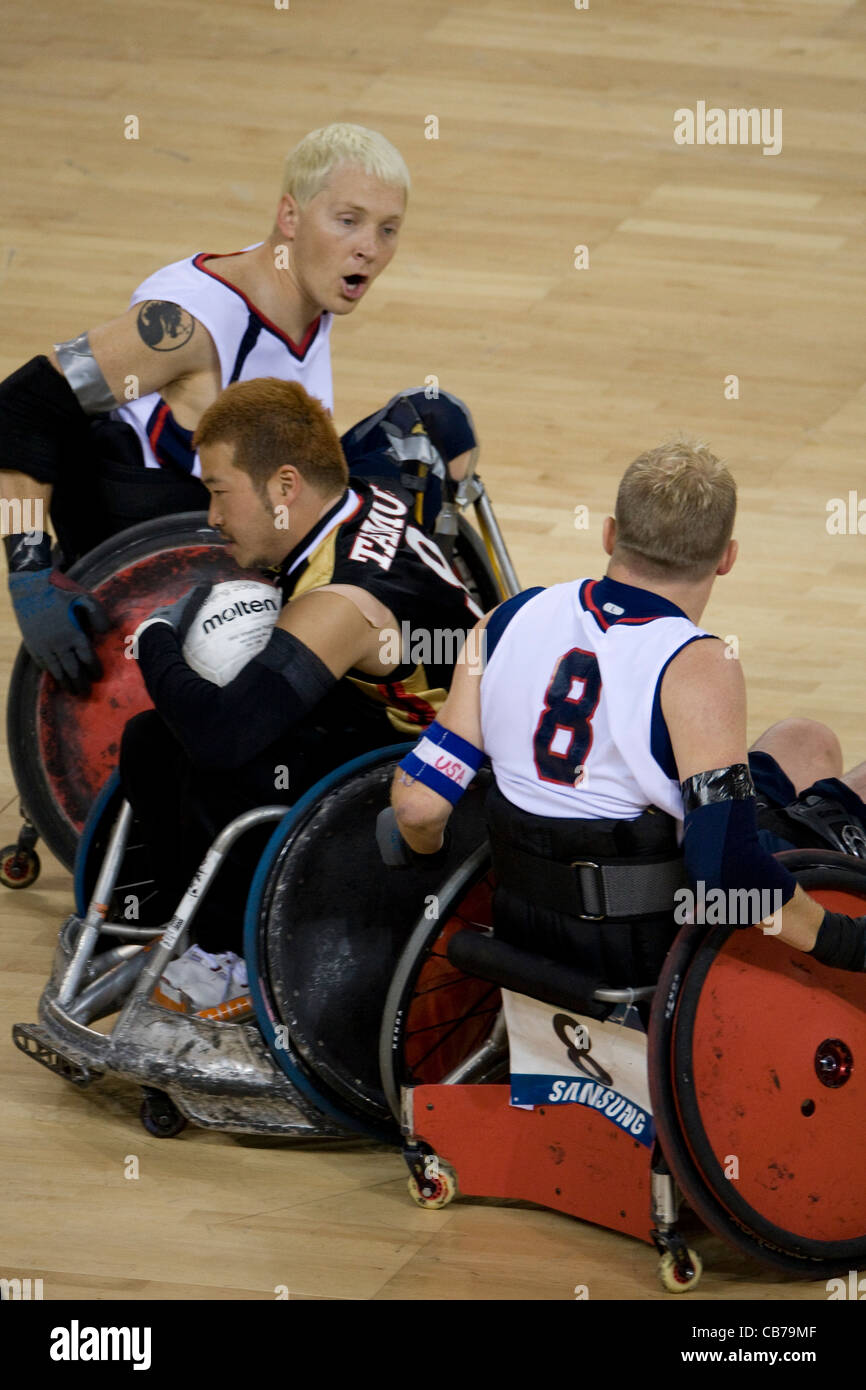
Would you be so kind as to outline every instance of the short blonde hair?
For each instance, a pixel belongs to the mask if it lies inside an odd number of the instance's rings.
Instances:
[[[410,185],[408,168],[398,150],[380,133],[359,125],[348,123],[335,123],[308,133],[286,158],[280,196],[289,193],[303,209],[325,186],[332,172],[340,165],[354,165],[385,184],[401,189],[407,198]]]
[[[731,538],[736,510],[736,485],[729,469],[702,443],[679,438],[640,455],[627,469],[618,488],[615,516],[617,557],[630,567],[656,576],[673,571],[677,578],[701,578],[716,569]]]

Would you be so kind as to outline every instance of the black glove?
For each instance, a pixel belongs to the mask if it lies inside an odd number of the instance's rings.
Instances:
[[[866,971],[866,917],[851,918],[842,914],[836,914],[826,911],[820,927],[816,942],[810,953],[821,963],[835,968],[857,972]]]
[[[102,677],[102,668],[88,638],[88,634],[102,634],[110,628],[109,620],[98,600],[65,574],[51,565],[51,538],[43,533],[36,543],[29,542],[25,533],[4,538],[9,564],[9,586],[13,607],[25,647],[38,666],[48,671],[62,687],[80,694],[89,694],[91,682]]]
[[[452,839],[450,826],[446,826],[442,845],[439,850],[429,854],[417,852],[411,848],[403,838],[397,826],[395,812],[393,806],[388,806],[378,814],[376,825],[376,840],[383,861],[387,866],[404,868],[411,867],[438,869],[442,867],[450,852]]]
[[[137,655],[137,646],[139,637],[146,627],[157,622],[165,623],[173,629],[180,644],[182,644],[199,610],[211,592],[212,584],[202,583],[189,590],[173,603],[156,608],[139,625],[133,636],[133,650]]]

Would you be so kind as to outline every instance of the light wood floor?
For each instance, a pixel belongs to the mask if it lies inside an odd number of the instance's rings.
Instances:
[[[864,537],[827,534],[827,501],[862,490],[866,415],[863,219],[865,4],[830,0],[620,0],[578,11],[563,0],[474,0],[438,5],[402,0],[293,0],[287,11],[249,0],[154,0],[150,5],[6,1],[0,23],[3,200],[0,207],[0,373],[125,309],[130,290],[156,267],[199,250],[234,251],[269,230],[284,153],[310,128],[343,118],[381,128],[405,153],[415,184],[398,257],[357,312],[333,330],[338,418],[341,428],[430,373],[471,404],[482,441],[482,471],[524,585],[603,572],[599,530],[625,465],[679,428],[701,435],[729,461],[739,481],[741,559],[705,615],[711,630],[737,636],[749,684],[751,734],[785,714],[808,714],[834,725],[850,765],[864,756]],[[26,1060],[7,1041],[13,1020],[32,1018],[70,895],[70,876],[48,861],[34,890],[0,897],[0,1173],[3,1276],[43,1277],[45,1298],[270,1298],[280,1284],[295,1298],[408,1299],[568,1299],[582,1282],[593,1299],[661,1299],[648,1248],[546,1211],[469,1201],[427,1214],[408,1203],[400,1157],[362,1144],[292,1148],[190,1130],[176,1143],[149,1139],[137,1124],[134,1093],[108,1084],[82,1095]],[[783,151],[674,144],[672,113],[697,104],[783,108]],[[824,1284],[791,1284],[765,1273],[705,1238],[706,1275],[694,1298],[824,1299]],[[3,587],[0,603],[0,674],[6,680],[17,642]],[[0,770],[0,841],[17,831],[14,786]],[[141,1179],[124,1180],[126,1155],[139,1155]],[[124,117],[139,117],[140,140],[123,139]],[[576,505],[589,507],[590,529],[574,530]],[[573,269],[576,245],[589,247],[589,269]],[[439,117],[439,140],[424,139],[426,117]],[[729,375],[739,377],[739,399],[724,398]]]

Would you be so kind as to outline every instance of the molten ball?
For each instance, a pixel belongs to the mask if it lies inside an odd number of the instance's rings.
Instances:
[[[267,644],[282,606],[280,593],[273,586],[252,580],[229,580],[215,585],[195,616],[182,649],[184,659],[197,674],[221,687],[228,684],[252,658],[256,656]]]

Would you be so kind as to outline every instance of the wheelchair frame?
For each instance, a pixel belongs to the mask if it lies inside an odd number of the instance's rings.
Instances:
[[[388,1049],[410,1068],[397,1027],[399,1014],[437,940],[459,921],[486,928],[469,895],[483,875],[490,851],[482,843],[441,882],[436,917],[420,917],[402,949],[382,1016],[380,1064],[385,1091],[400,1130],[412,1197],[422,1207],[443,1207],[459,1188],[467,1195],[524,1199],[633,1236],[659,1249],[662,1284],[672,1293],[693,1289],[701,1274],[700,1260],[677,1227],[681,1189],[706,1226],[736,1248],[785,1273],[820,1279],[861,1260],[866,1238],[834,1234],[846,1210],[830,1210],[826,1225],[804,1230],[802,1181],[794,1229],[772,1228],[773,1210],[753,1206],[751,1227],[722,1202],[696,1157],[695,1134],[683,1129],[672,1046],[682,1066],[682,1041],[674,1031],[683,1012],[695,1020],[695,996],[684,1009],[692,964],[702,952],[701,979],[727,943],[763,940],[725,928],[714,946],[704,928],[684,928],[672,946],[657,985],[635,989],[597,988],[583,995],[578,974],[563,967],[564,995],[548,1003],[590,1015],[593,1004],[614,1005],[621,1023],[636,1003],[654,998],[648,1032],[648,1068],[656,1134],[643,1144],[587,1104],[513,1106],[510,1086],[497,1083],[507,1054],[503,1016],[496,1003],[478,1012],[439,1019],[436,1028],[484,1015],[484,1031],[471,1052],[434,1079],[396,1087],[389,1080]],[[230,847],[253,826],[278,823],[261,859],[248,900],[247,929],[261,904],[261,887],[279,860],[270,851],[302,842],[319,806],[342,785],[372,785],[354,774],[386,765],[403,744],[367,753],[327,775],[291,807],[267,806],[239,815],[215,839],[167,925],[136,928],[106,916],[132,826],[132,809],[122,804],[86,905],[83,900],[88,843],[83,836],[76,873],[77,909],[62,926],[50,980],[40,1002],[40,1023],[14,1025],[13,1040],[25,1054],[82,1088],[109,1072],[143,1088],[142,1122],[152,1135],[170,1138],[191,1120],[203,1128],[295,1138],[331,1139],[364,1136],[400,1144],[397,1130],[354,1113],[294,1054],[288,1028],[284,1057],[262,1023],[277,1024],[251,968],[250,992],[259,991],[256,1020],[229,1023],[171,1012],[153,1001],[152,992],[170,958],[184,947],[195,915]],[[866,865],[841,854],[793,851],[784,859],[809,888],[822,889],[821,873],[832,868],[834,881],[823,883],[835,910],[846,910],[845,895],[866,897]],[[811,962],[806,972],[818,989],[833,988],[854,1053],[858,1053],[863,1000],[860,976],[840,984],[838,974]],[[848,1074],[824,1080],[816,1063],[827,1042],[819,1045],[813,1079],[825,1128],[837,1117],[849,1131],[853,1119],[847,1090],[842,1111],[831,1107]],[[91,843],[119,793],[116,776],[104,790],[89,822]],[[534,998],[531,975],[514,980],[478,969],[471,974]],[[787,989],[803,990],[803,966],[795,961],[781,975]],[[91,1027],[121,1004],[110,1034]],[[801,1059],[788,1075],[796,1089],[806,1074]],[[121,943],[95,956],[103,935]],[[854,1222],[862,1219],[856,1198],[848,1204]],[[797,1118],[797,1146],[808,1131]]]
[[[23,1053],[83,1090],[107,1073],[142,1086],[141,1120],[148,1132],[161,1137],[174,1137],[190,1120],[201,1127],[234,1132],[305,1138],[363,1137],[398,1144],[400,1134],[384,1100],[381,1119],[355,1108],[315,1075],[294,1048],[288,1029],[277,1035],[279,1025],[254,969],[250,971],[249,991],[256,1003],[254,1019],[228,1022],[170,1011],[151,998],[167,962],[186,947],[192,921],[233,843],[254,827],[276,822],[253,879],[247,903],[245,931],[248,936],[271,865],[273,852],[289,842],[291,830],[303,831],[307,816],[339,785],[404,753],[411,744],[402,743],[371,750],[329,772],[292,805],[265,806],[243,813],[226,826],[207,851],[168,924],[141,928],[106,917],[134,820],[129,804],[121,801],[93,887],[87,887],[88,855],[120,790],[116,772],[108,781],[92,810],[80,844],[75,867],[76,909],[61,926],[51,974],[39,1002],[39,1022],[13,1025],[13,1042]],[[112,1013],[122,1003],[111,1033],[103,1033],[89,1025]],[[103,935],[121,943],[95,956],[95,948]]]
[[[65,810],[60,810],[46,774],[34,776],[33,767],[43,768],[44,755],[38,726],[39,698],[46,679],[21,646],[11,675],[7,711],[7,731],[13,777],[19,791],[22,822],[16,843],[0,848],[0,885],[12,889],[25,889],[37,880],[41,867],[36,845],[41,837],[65,866],[70,868],[74,851],[74,828]],[[460,535],[478,559],[486,555],[490,588],[499,590],[499,601],[520,591],[520,584],[482,479],[474,472],[479,452],[478,447],[472,450],[463,478],[457,483],[451,481],[434,526],[434,536],[451,564]],[[150,520],[108,539],[71,566],[68,574],[86,585],[105,582],[105,577],[93,579],[116,554],[119,546],[147,539],[147,528],[172,522],[179,528],[190,526],[189,545],[212,548],[215,559],[224,544],[206,524],[206,513],[179,513]],[[474,509],[478,532],[463,518],[468,508]],[[215,573],[220,567],[211,560],[209,568]],[[159,552],[140,555],[142,562]],[[460,556],[468,572],[471,566]]]
[[[301,1138],[356,1137],[357,1128],[325,1113],[326,1107],[303,1093],[277,1065],[255,1020],[227,1023],[170,1011],[152,1001],[152,994],[168,961],[185,948],[191,924],[228,850],[250,828],[272,822],[288,823],[297,807],[267,806],[243,813],[227,825],[213,843],[166,926],[141,929],[107,919],[106,914],[133,821],[131,807],[123,801],[86,912],[69,916],[61,930],[50,979],[39,1003],[40,1023],[13,1025],[13,1042],[28,1056],[83,1089],[107,1072],[143,1086],[141,1118],[147,1131],[159,1137],[174,1137],[191,1120],[203,1128]],[[112,1011],[115,1003],[126,995],[111,1033],[103,1034],[89,1025]],[[94,810],[94,824],[119,785],[115,774]],[[122,944],[93,958],[100,935],[116,937]]]
[[[751,1258],[794,1277],[819,1279],[844,1273],[866,1256],[866,1235],[812,1237],[803,1231],[801,1210],[794,1231],[772,1226],[771,1218],[742,1200],[733,1181],[726,1205],[697,1158],[695,1138],[680,1114],[680,1083],[695,1079],[696,1059],[686,1059],[676,1029],[692,965],[718,961],[728,940],[734,943],[734,970],[739,944],[752,936],[729,928],[684,927],[672,945],[656,985],[634,990],[597,988],[584,1001],[630,1007],[637,999],[655,999],[647,1029],[647,1063],[655,1132],[651,1148],[644,1147],[594,1109],[581,1104],[512,1105],[510,1085],[489,1084],[507,1051],[501,1015],[486,1041],[439,1082],[394,1085],[393,1056],[407,1057],[401,1030],[409,1037],[408,987],[416,988],[423,975],[425,949],[433,957],[434,929],[420,922],[398,965],[383,1015],[380,1056],[387,1095],[400,1123],[411,1198],[424,1209],[446,1206],[459,1191],[464,1195],[526,1200],[635,1237],[657,1247],[661,1285],[670,1293],[693,1290],[703,1273],[700,1259],[677,1227],[683,1196],[708,1229]],[[850,903],[833,901],[834,896],[866,895],[866,869],[858,858],[822,851],[788,851],[780,857],[808,888],[823,889],[833,910],[850,911]],[[482,933],[468,957],[481,962],[470,974],[512,990],[584,1014],[573,989],[558,1002],[532,990],[531,969],[522,987],[497,965],[493,940],[484,944],[484,923],[472,922]],[[837,1074],[827,1079],[828,1055],[822,1059],[831,1099],[851,1074],[838,1058],[847,1049],[836,1039],[818,1045],[814,1069],[821,1083],[820,1058],[833,1050]],[[481,879],[489,853],[482,846],[463,867],[463,884],[452,885],[455,902],[464,887]],[[858,977],[843,977],[841,1008],[863,1013],[863,991]],[[801,1057],[782,1083],[771,1070],[775,1089],[804,1081],[810,1070]],[[472,935],[465,929],[450,938],[446,954],[460,974],[460,939]],[[813,962],[808,968],[819,983],[839,974]],[[837,1213],[837,1225],[858,1216],[856,1201]],[[839,1115],[824,1094],[825,1126]],[[786,975],[788,986],[804,970],[796,962]],[[810,1101],[797,1112],[808,1118],[816,1108]],[[432,988],[444,989],[443,976],[437,975]],[[670,1047],[677,1042],[676,1076]],[[821,884],[829,869],[837,882]],[[808,1202],[820,1203],[821,1186]],[[693,989],[689,1013],[696,1014]],[[571,971],[563,967],[564,987]]]

